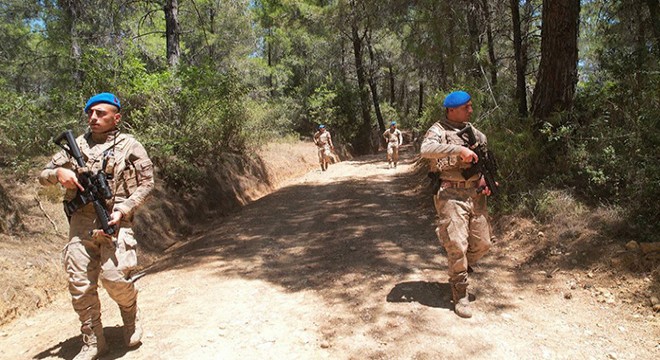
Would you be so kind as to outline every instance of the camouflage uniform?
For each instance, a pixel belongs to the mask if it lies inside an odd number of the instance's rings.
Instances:
[[[99,228],[93,204],[88,204],[76,211],[70,219],[69,241],[63,251],[63,264],[68,274],[69,290],[72,297],[73,308],[77,313],[82,324],[81,329],[84,335],[94,336],[94,331],[102,339],[101,309],[97,291],[99,276],[111,298],[118,304],[126,326],[133,326],[137,315],[137,291],[133,283],[129,278],[130,273],[137,265],[136,241],[133,235],[132,222],[135,210],[144,203],[154,186],[153,165],[142,145],[133,136],[113,131],[105,134],[93,134],[89,132],[78,137],[76,141],[80,149],[87,169],[95,173],[102,167],[104,158],[107,159],[105,171],[109,179],[108,183],[114,197],[107,202],[109,212],[119,211],[123,214],[119,230],[113,244],[98,238],[91,238],[90,231]],[[63,150],[54,155],[39,176],[39,180],[42,185],[53,185],[58,183],[56,168],[61,167],[78,171],[76,161]],[[77,189],[67,189],[65,196],[66,202],[76,197]],[[127,324],[127,316],[133,324]]]
[[[331,149],[333,146],[332,140],[329,130],[322,131],[324,132],[318,131],[313,136],[315,144],[318,148],[318,153],[319,161],[321,165],[323,170],[326,170],[323,168],[324,162],[329,165],[331,154]]]
[[[487,253],[491,245],[486,202],[486,196],[477,192],[480,175],[476,174],[471,179],[465,179],[460,172],[472,165],[463,162],[459,155],[462,146],[468,145],[463,139],[456,135],[467,123],[456,123],[444,120],[433,124],[426,134],[421,146],[421,155],[433,162],[432,167],[440,171],[441,186],[439,191],[434,196],[434,203],[439,218],[436,230],[437,236],[447,252],[449,281],[453,291],[455,286],[460,287],[459,291],[467,291],[468,267],[476,262]],[[486,144],[486,136],[474,128],[475,135],[480,143]]]
[[[387,159],[389,164],[393,162],[395,167],[397,166],[399,156],[398,154],[399,148],[402,143],[402,132],[398,129],[394,129],[394,131],[390,128],[383,133],[383,136],[387,142]]]

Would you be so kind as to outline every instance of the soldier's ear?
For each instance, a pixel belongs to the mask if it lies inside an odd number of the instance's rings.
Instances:
[[[114,116],[114,124],[115,126],[118,125],[121,120],[121,113],[115,113]]]

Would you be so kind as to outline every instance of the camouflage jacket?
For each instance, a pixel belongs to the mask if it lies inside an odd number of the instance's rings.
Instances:
[[[107,202],[109,211],[120,211],[126,220],[131,220],[136,209],[145,202],[154,187],[153,164],[142,144],[137,141],[133,136],[116,131],[105,134],[93,134],[89,131],[75,140],[81,151],[86,169],[95,173],[102,168],[105,158],[105,172],[109,179],[108,183],[113,195],[112,199]],[[76,161],[63,150],[53,156],[39,176],[39,180],[42,185],[58,184],[56,168],[63,167],[75,171],[79,171]],[[76,196],[77,190],[73,189],[67,189],[64,200],[71,200]],[[82,210],[92,211],[92,204],[87,204]]]
[[[456,134],[468,124],[466,123],[456,123],[446,120],[442,120],[434,123],[427,132],[422,143],[420,151],[421,156],[425,158],[431,159],[431,172],[441,172],[440,178],[452,181],[465,181],[461,173],[462,170],[471,166],[471,164],[464,163],[459,156],[462,147],[467,147],[467,142]],[[477,141],[483,144],[487,143],[486,136],[475,128],[474,130]],[[466,180],[477,180],[479,177],[479,173],[472,178]]]

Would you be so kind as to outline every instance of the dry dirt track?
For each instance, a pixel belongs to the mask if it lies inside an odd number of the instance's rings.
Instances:
[[[660,358],[658,321],[653,317],[638,316],[612,305],[596,302],[585,292],[574,290],[571,299],[565,299],[561,289],[567,289],[568,275],[560,272],[553,277],[515,271],[516,245],[499,241],[471,279],[476,316],[468,320],[458,318],[451,310],[445,272],[445,260],[434,237],[433,215],[428,197],[420,196],[419,177],[412,176],[412,155],[408,152],[397,170],[388,170],[380,155],[332,165],[327,172],[314,171],[233,214],[217,220],[197,232],[194,239],[170,253],[171,257],[138,280],[145,333],[142,346],[127,352],[121,345],[121,321],[114,303],[101,291],[105,332],[113,350],[102,359],[542,359],[645,359]],[[80,347],[77,319],[67,300],[61,300],[31,317],[23,318],[0,328],[0,359],[71,359]]]

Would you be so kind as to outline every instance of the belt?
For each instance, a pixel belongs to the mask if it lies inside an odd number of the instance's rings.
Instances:
[[[479,181],[453,181],[445,180],[441,179],[441,187],[444,188],[474,188],[478,187]]]

